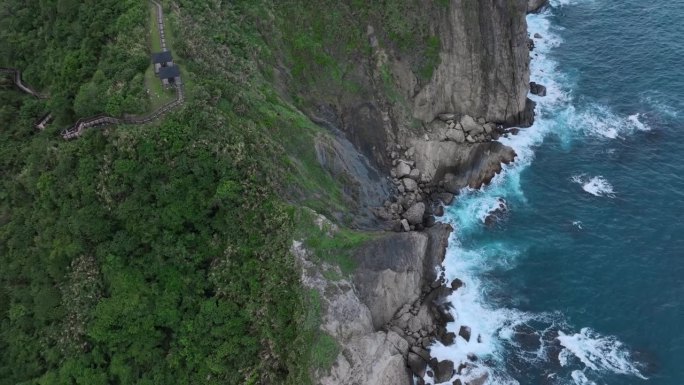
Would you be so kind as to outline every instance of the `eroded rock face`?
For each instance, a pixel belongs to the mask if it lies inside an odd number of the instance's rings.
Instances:
[[[548,0],[528,0],[527,12],[530,13],[535,13],[541,11],[544,7],[548,6]]]
[[[330,370],[316,374],[316,383],[329,385],[338,384],[352,385],[365,384],[408,385],[412,383],[411,371],[425,373],[430,356],[427,348],[435,339],[435,323],[432,304],[451,290],[440,286],[432,289],[430,284],[437,276],[437,266],[443,260],[451,227],[445,224],[438,224],[425,232],[389,234],[373,241],[363,247],[355,254],[359,267],[352,280],[343,279],[331,281],[323,276],[323,270],[339,269],[326,264],[316,264],[312,262],[308,252],[300,242],[293,242],[292,251],[302,267],[302,281],[305,287],[318,291],[321,295],[323,315],[322,329],[335,338],[343,349]]]
[[[420,295],[422,275],[422,262],[428,246],[428,237],[425,233],[413,232],[392,234],[376,241],[371,242],[358,251],[355,258],[359,261],[359,267],[354,277],[354,281],[359,291],[360,297],[370,311],[375,329],[379,329],[393,318],[396,311],[405,303],[414,301]]]
[[[481,116],[491,121],[513,124],[526,124],[525,112],[529,80],[529,51],[527,47],[527,26],[525,16],[528,9],[528,0],[500,0],[460,1],[452,0],[450,5],[434,23],[441,41],[441,62],[429,83],[422,87],[414,99],[413,113],[415,117],[427,123],[445,112],[467,113],[473,116]]]
[[[516,155],[513,149],[498,142],[492,142],[478,143],[470,145],[451,142],[425,141],[417,141],[414,145],[416,150],[415,158],[417,167],[427,179],[433,183],[437,183],[443,180],[446,191],[456,194],[462,188],[468,186],[475,188],[479,188],[490,181],[502,168],[501,163],[506,164],[512,162]]]

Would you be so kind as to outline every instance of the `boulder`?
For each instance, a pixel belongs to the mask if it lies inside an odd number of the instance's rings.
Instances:
[[[411,170],[411,168],[407,163],[400,161],[397,165],[395,169],[395,173],[397,178],[402,178],[410,174]]]
[[[464,115],[460,122],[461,126],[462,126],[464,131],[469,134],[474,136],[484,132],[484,129],[481,124],[480,124],[471,117],[467,115]]]
[[[415,225],[423,222],[423,216],[425,212],[425,204],[422,202],[417,202],[410,207],[403,215],[403,216],[409,223]]]
[[[462,383],[460,379],[456,379],[456,380],[452,382],[452,385],[462,385]]]
[[[435,383],[441,383],[450,380],[454,373],[454,363],[449,360],[445,360],[440,362],[434,367],[435,379]]]
[[[436,224],[436,220],[434,216],[430,215],[425,221],[425,227],[428,228],[433,226]]]
[[[425,374],[427,363],[424,359],[417,354],[413,352],[409,352],[407,357],[408,365],[411,370],[415,375],[422,378]]]
[[[408,177],[416,181],[419,181],[421,176],[421,173],[419,169],[412,169]]]
[[[465,140],[465,134],[460,130],[454,129],[450,129],[446,131],[446,138],[457,143],[463,143]]]
[[[460,279],[456,278],[453,278],[455,279],[451,282],[451,286],[452,290],[456,290],[463,286],[464,286],[464,284]]]
[[[469,342],[471,335],[471,328],[467,326],[464,325],[460,327],[459,332],[458,334],[468,342]]]
[[[427,363],[430,359],[430,357],[429,352],[425,349],[417,346],[413,346],[410,350],[417,355],[423,360]]]
[[[435,193],[431,195],[431,199],[434,201],[440,201],[445,205],[449,205],[453,202],[454,196],[454,194],[446,192],[442,193]]]
[[[402,230],[406,232],[408,232],[410,231],[410,227],[409,223],[406,219],[402,219],[400,222]]]
[[[527,11],[529,13],[537,13],[543,10],[548,4],[548,0],[528,0]]]
[[[541,34],[537,33],[535,33],[534,36],[535,39],[539,39],[543,38]]]
[[[531,93],[542,97],[546,95],[547,91],[545,86],[538,84],[534,82],[530,82],[530,91]]]
[[[468,381],[465,385],[483,385],[487,382],[488,376],[488,372],[483,372],[485,373],[480,374],[473,379]]]
[[[405,191],[410,192],[416,191],[418,189],[418,185],[416,181],[410,178],[405,178],[402,180]]]

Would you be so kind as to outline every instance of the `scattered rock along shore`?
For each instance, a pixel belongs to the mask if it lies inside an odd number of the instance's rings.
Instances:
[[[411,128],[391,104],[373,101],[357,104],[349,98],[340,98],[341,102],[324,102],[309,114],[315,122],[330,129],[334,137],[320,139],[317,145],[318,160],[334,175],[350,180],[355,187],[350,195],[359,207],[357,226],[388,230],[356,251],[357,268],[352,276],[333,280],[325,278],[330,271],[340,272],[335,266],[313,262],[301,243],[295,242],[292,248],[302,267],[302,283],[320,293],[323,301],[323,330],[334,338],[342,348],[331,368],[316,373],[316,382],[322,384],[422,384],[424,376],[432,377],[433,382],[460,385],[484,385],[489,379],[477,356],[471,354],[465,362],[438,361],[430,356],[430,348],[437,340],[445,345],[481,339],[466,324],[455,333],[446,331],[446,323],[453,321],[447,297],[464,285],[459,279],[447,283],[442,265],[452,227],[437,220],[463,187],[480,188],[516,158],[515,151],[496,140],[531,124],[534,116],[534,102],[526,98],[528,91],[540,97],[546,94],[545,86],[529,82],[529,51],[534,49],[534,40],[527,35],[523,13],[540,12],[547,4],[547,0],[515,0],[515,13],[495,1],[493,6],[480,1],[475,9],[464,9],[454,2],[452,12],[434,20],[438,28],[450,27],[439,36],[451,37],[442,42],[442,60],[432,79],[421,87],[401,62],[379,46],[373,28],[369,27],[368,33],[377,63],[389,66],[400,90],[403,86],[412,103],[411,114],[421,124]],[[487,70],[468,67],[473,60],[464,62],[461,57],[480,58],[505,75],[506,83],[493,83],[479,75],[467,81],[462,74]],[[462,47],[460,41],[479,41],[481,32],[492,36],[492,52],[477,52],[470,45]],[[485,224],[491,226],[504,218],[508,209],[504,200],[490,213]],[[469,12],[483,14],[480,26],[457,22]],[[508,30],[489,23],[497,18],[512,21]],[[373,73],[373,67],[363,73]]]

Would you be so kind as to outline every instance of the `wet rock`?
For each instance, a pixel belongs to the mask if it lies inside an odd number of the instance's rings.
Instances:
[[[452,332],[447,332],[449,333],[446,333],[442,341],[441,341],[445,346],[449,346],[453,344],[455,342],[456,334]]]
[[[487,372],[484,372],[473,379],[467,382],[466,385],[483,385],[487,382],[488,376],[489,376]]]
[[[445,205],[449,205],[453,202],[454,196],[454,194],[446,192],[442,192],[444,193],[435,193],[431,195],[431,199],[434,201],[440,201]]]
[[[425,349],[420,347],[414,346],[410,348],[410,351],[416,354],[426,362],[427,362],[431,359],[430,358],[429,352]]]
[[[528,0],[527,11],[529,13],[537,13],[543,10],[548,4],[548,0]]]
[[[460,379],[456,379],[456,380],[452,382],[452,385],[462,385],[462,383]]]
[[[535,39],[541,39],[542,37],[542,35],[538,33],[535,33],[534,36]]]
[[[547,91],[546,87],[540,84],[534,82],[530,82],[530,91],[531,93],[542,97],[546,96],[547,92]]]
[[[444,215],[444,206],[440,205],[437,205],[434,210],[434,215],[438,217],[440,217]]]
[[[490,210],[484,220],[485,226],[491,226],[496,223],[502,221],[505,217],[508,211],[507,207],[506,202],[503,198],[498,198],[498,205],[494,208]]]
[[[431,215],[427,217],[425,221],[424,226],[428,228],[432,227],[436,224],[436,220],[434,216]]]
[[[450,380],[454,373],[454,363],[449,360],[445,360],[439,362],[434,369],[435,373],[435,383],[441,383]]]
[[[464,325],[460,327],[459,332],[458,334],[468,342],[469,342],[471,335],[471,328],[467,326]]]
[[[422,378],[425,374],[427,366],[427,362],[423,358],[417,354],[412,352],[409,352],[407,357],[408,365],[411,370],[415,375]]]
[[[455,279],[451,282],[451,286],[452,290],[456,290],[463,286],[464,286],[464,284],[460,279],[456,278],[453,278]]]

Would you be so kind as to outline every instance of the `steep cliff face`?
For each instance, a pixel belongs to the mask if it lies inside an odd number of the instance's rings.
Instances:
[[[526,98],[529,88],[529,50],[527,46],[527,28],[525,16],[528,7],[526,0],[452,0],[449,8],[440,13],[434,23],[441,42],[440,63],[432,78],[415,97],[413,108],[414,116],[425,122],[431,122],[439,113],[454,112],[484,118],[488,121],[503,122],[513,125],[525,123]]]

